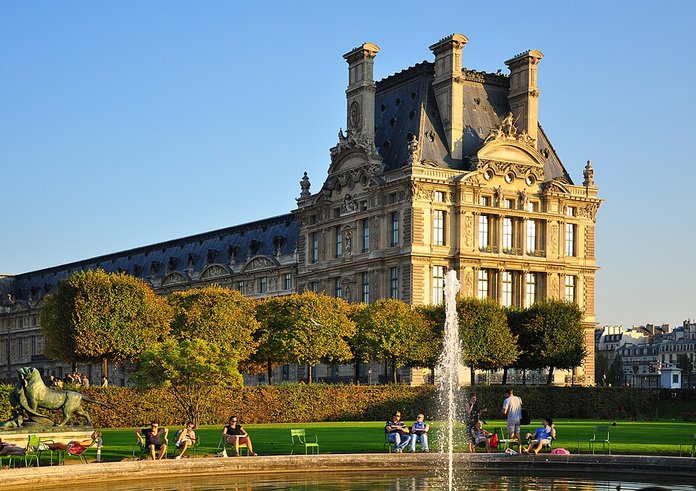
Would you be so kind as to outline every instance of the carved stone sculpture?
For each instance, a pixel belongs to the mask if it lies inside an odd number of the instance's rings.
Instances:
[[[583,185],[586,187],[595,186],[594,179],[594,171],[590,161],[588,160],[584,169],[583,174],[584,180]]]

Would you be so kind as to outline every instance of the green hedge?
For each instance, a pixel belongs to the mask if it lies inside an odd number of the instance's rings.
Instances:
[[[397,408],[410,420],[419,412],[424,412],[429,418],[437,418],[437,395],[434,386],[375,385],[362,386],[313,384],[309,385],[250,386],[233,390],[220,388],[212,395],[214,410],[202,420],[202,424],[221,424],[232,414],[239,415],[245,423],[255,423],[323,421],[365,421],[384,420]],[[653,389],[623,388],[524,386],[515,386],[515,394],[520,396],[535,420],[548,415],[553,418],[589,418],[606,420],[637,419],[654,419],[660,401],[669,400],[672,393]],[[83,390],[89,397],[110,405],[108,407],[87,403],[88,409],[96,427],[133,427],[155,420],[167,424],[184,423],[170,394],[164,388],[142,392],[132,388],[96,387]],[[485,418],[501,419],[500,407],[504,396],[505,387],[495,386],[462,387],[459,396],[462,400],[473,390],[477,392],[480,406],[486,408]],[[12,386],[0,386],[0,420],[8,419],[10,411],[8,397]]]

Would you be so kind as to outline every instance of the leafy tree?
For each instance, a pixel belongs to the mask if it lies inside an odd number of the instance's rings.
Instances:
[[[203,417],[210,410],[214,403],[211,394],[217,386],[239,387],[243,385],[241,375],[238,370],[237,359],[230,357],[227,344],[200,338],[171,338],[161,343],[152,344],[141,356],[137,370],[133,376],[138,387],[144,388],[162,386],[168,388],[187,421],[192,421],[197,427]]]
[[[508,327],[505,312],[494,301],[459,297],[457,301],[457,309],[459,320],[460,341],[461,341],[464,360],[471,369],[471,385],[475,385],[475,369],[490,370],[509,366],[517,359],[519,352],[517,345],[517,340]]]
[[[429,349],[425,362],[425,366],[429,368],[431,372],[430,379],[433,384],[435,380],[435,369],[438,363],[443,350],[443,345],[445,318],[445,310],[444,305],[425,305],[421,306],[416,306],[416,310],[428,321],[431,334],[431,341],[427,347]]]
[[[360,367],[361,363],[367,363],[371,360],[366,359],[363,353],[360,352],[360,346],[356,342],[356,337],[354,334],[348,341],[351,352],[353,354],[354,370],[354,383],[358,386],[360,379]],[[356,332],[357,334],[358,323],[362,312],[367,308],[367,304],[361,303],[357,303],[353,304],[348,304],[348,318],[356,324]]]
[[[526,384],[526,371],[544,367],[537,354],[537,346],[542,342],[543,334],[537,325],[528,325],[527,320],[528,310],[512,307],[504,309],[509,327],[513,335],[516,336],[519,353],[519,357],[514,363],[514,367],[523,370],[523,384]],[[504,376],[501,384],[507,384],[507,371],[508,367],[505,367]]]
[[[613,359],[609,368],[607,376],[607,382],[614,386],[621,386],[624,382],[624,375],[622,361],[620,355],[616,354]]]
[[[610,383],[609,376],[609,371],[610,367],[609,358],[606,352],[598,351],[595,354],[595,379],[599,385],[605,386]]]
[[[307,364],[309,368],[308,384],[312,379],[312,366],[320,362],[333,363],[345,362],[353,357],[348,341],[354,335],[356,328],[355,323],[348,317],[349,311],[348,305],[344,300],[309,291],[280,298],[274,298],[262,303],[258,310],[257,317],[262,326],[263,335],[261,339],[254,360],[266,360],[271,365],[275,363],[290,363]]]
[[[175,292],[168,297],[173,313],[171,336],[165,343],[151,345],[142,356],[135,378],[138,385],[144,387],[161,385],[168,388],[187,418],[197,424],[210,407],[210,395],[216,386],[241,386],[242,380],[238,367],[239,361],[248,358],[255,348],[253,334],[259,328],[255,316],[255,302],[236,291],[217,287],[207,287]]]
[[[278,313],[285,311],[285,303],[288,297],[269,297],[259,300],[256,311],[256,318],[259,323],[259,327],[255,333],[256,349],[254,353],[240,365],[243,370],[250,373],[259,374],[266,372],[269,385],[273,385],[273,371],[279,366],[286,363],[290,363],[291,356],[285,348],[283,333],[284,327],[276,322]]]
[[[570,369],[580,365],[587,354],[585,346],[585,333],[581,322],[582,314],[578,306],[574,303],[558,300],[548,299],[537,302],[528,309],[525,329],[529,332],[539,333],[541,338],[536,346],[537,354],[542,363],[549,368],[547,384],[551,384],[554,368]]]
[[[40,313],[45,355],[68,363],[83,362],[102,362],[102,374],[107,374],[107,361],[120,362],[137,358],[145,347],[163,338],[169,331],[171,311],[165,299],[156,295],[143,280],[121,273],[107,273],[102,270],[77,272],[59,283],[56,291],[47,297]]]
[[[687,387],[690,388],[691,384],[690,378],[693,371],[694,365],[692,360],[685,354],[678,354],[676,361],[677,367],[682,370],[682,380],[685,375],[687,379]]]
[[[397,383],[396,368],[410,364],[423,366],[427,362],[432,351],[432,334],[428,320],[414,308],[402,301],[390,299],[382,299],[366,307],[359,317],[358,328],[354,341],[355,348],[361,360],[378,359],[384,360],[391,365],[393,382]]]

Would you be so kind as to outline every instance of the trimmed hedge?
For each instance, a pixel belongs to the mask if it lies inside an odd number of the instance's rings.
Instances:
[[[400,410],[409,420],[421,411],[431,418],[437,418],[437,394],[433,386],[376,385],[362,386],[314,384],[310,385],[295,384],[272,386],[249,386],[238,389],[221,388],[213,393],[214,410],[203,418],[201,424],[223,424],[231,414],[236,414],[246,423],[271,423],[339,421],[372,421],[386,420],[394,410]],[[553,418],[574,418],[611,420],[634,419],[654,419],[660,401],[696,400],[694,391],[673,391],[633,388],[524,386],[518,385],[513,387],[535,420],[548,415]],[[87,402],[95,427],[131,427],[145,424],[153,420],[168,424],[180,424],[184,423],[170,394],[164,389],[154,389],[144,392],[132,388],[94,387],[82,391],[89,397],[109,405],[107,407]],[[473,391],[477,393],[480,407],[486,408],[485,418],[502,419],[500,409],[504,396],[504,386],[487,386],[463,387],[460,392],[462,399]],[[0,386],[0,420],[8,420],[10,412],[8,396],[12,386]]]

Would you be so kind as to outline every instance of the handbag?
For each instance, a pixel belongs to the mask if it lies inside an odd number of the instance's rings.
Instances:
[[[521,413],[520,424],[523,425],[529,425],[531,422],[530,416],[528,411],[524,408],[521,409]]]
[[[497,433],[494,433],[490,438],[490,447],[493,448],[497,448],[499,443],[499,439]]]

